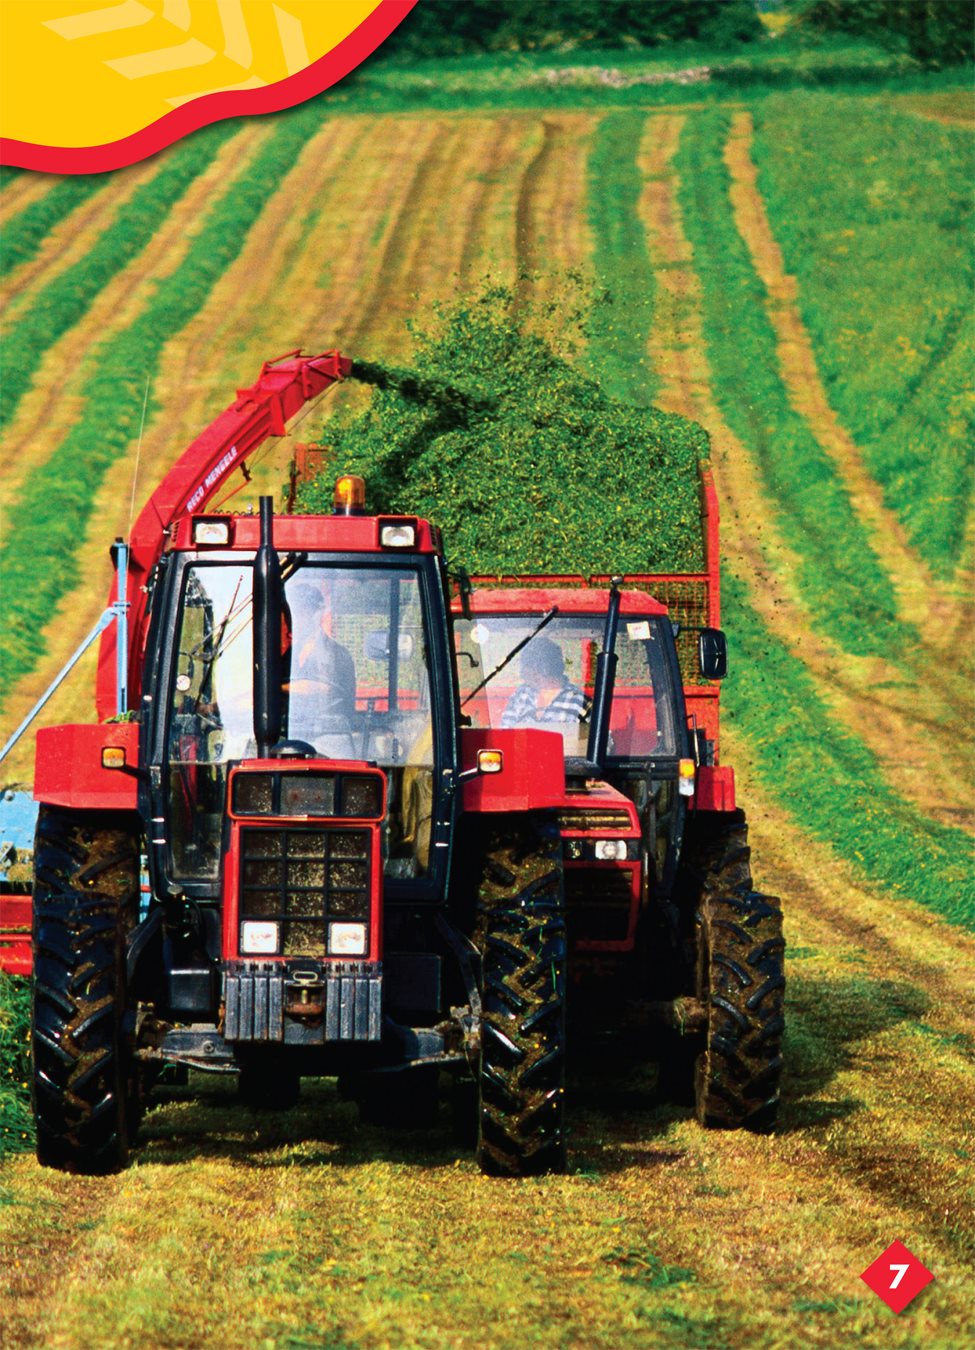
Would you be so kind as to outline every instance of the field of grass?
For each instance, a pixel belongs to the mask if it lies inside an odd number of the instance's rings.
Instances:
[[[451,1140],[447,1120],[417,1139],[360,1127],[329,1081],[309,1085],[296,1115],[256,1118],[216,1079],[162,1093],[133,1168],[122,1178],[78,1179],[42,1172],[24,1152],[23,1000],[0,986],[0,1199],[0,1340],[4,1345],[537,1346],[958,1346],[972,1341],[975,896],[972,892],[970,370],[970,91],[956,73],[927,77],[870,48],[792,52],[784,45],[730,61],[699,52],[570,54],[369,68],[324,99],[262,124],[221,124],[134,173],[72,184],[4,171],[0,179],[4,298],[11,298],[0,341],[12,463],[0,463],[8,522],[2,547],[5,680],[0,718],[8,731],[98,615],[108,588],[107,542],[126,528],[133,478],[139,503],[186,443],[280,350],[337,346],[361,358],[402,362],[437,301],[476,287],[486,273],[509,286],[549,339],[582,331],[571,359],[610,394],[695,416],[708,427],[723,516],[724,622],[732,647],[722,746],[750,818],[758,884],[784,897],[789,946],[787,1075],[780,1132],[771,1139],[708,1134],[654,1097],[654,1069],[633,1061],[574,1071],[570,1175],[514,1184],[485,1180]],[[909,1311],[895,1319],[857,1276],[897,1236],[937,1277]],[[90,718],[91,661],[44,713],[46,722]],[[685,84],[653,80],[704,64],[712,77]],[[4,778],[30,779],[25,749]],[[255,482],[280,482],[281,456]]]

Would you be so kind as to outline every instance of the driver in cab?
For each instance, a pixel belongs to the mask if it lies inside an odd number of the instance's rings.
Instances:
[[[501,725],[506,728],[538,723],[579,723],[588,716],[589,702],[582,689],[570,682],[566,675],[563,654],[557,643],[546,637],[540,636],[533,639],[526,648],[521,659],[522,684],[513,694],[503,712]]]

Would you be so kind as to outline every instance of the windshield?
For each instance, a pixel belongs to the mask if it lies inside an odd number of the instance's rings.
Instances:
[[[391,785],[387,873],[415,877],[428,867],[434,743],[419,574],[405,568],[360,568],[308,563],[286,576],[281,640],[282,654],[283,737],[308,744],[321,757],[375,762],[385,768]],[[186,568],[177,625],[178,651],[171,690],[168,741],[170,778],[171,862],[176,877],[217,877],[228,765],[257,754],[253,723],[252,566],[248,563],[200,563]]]
[[[586,755],[597,654],[602,647],[604,615],[558,615],[535,634],[522,650],[478,692],[473,692],[539,624],[539,615],[512,616],[492,614],[455,621],[462,706],[476,727],[529,726],[562,733],[566,755]],[[664,645],[671,640],[668,619],[625,616],[620,619],[616,648],[618,660],[610,721],[609,756],[616,760],[676,755],[675,697]]]

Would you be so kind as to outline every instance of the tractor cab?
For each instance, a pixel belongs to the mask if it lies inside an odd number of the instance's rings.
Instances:
[[[485,580],[467,599],[454,600],[454,624],[462,711],[476,727],[532,726],[561,733],[569,776],[575,763],[587,763],[592,708],[597,686],[597,658],[601,649],[610,594],[609,589],[548,586],[496,586]],[[666,888],[672,881],[687,789],[694,790],[694,760],[673,630],[666,608],[645,592],[621,591],[615,673],[609,710],[605,753],[598,776],[636,803],[649,859],[654,863],[650,884]]]

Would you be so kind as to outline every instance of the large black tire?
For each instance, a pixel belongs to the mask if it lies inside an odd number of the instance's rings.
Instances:
[[[139,849],[137,830],[116,816],[40,806],[35,844],[33,1013],[32,1017],[33,1093],[38,1159],[44,1165],[77,1173],[102,1174],[120,1170],[127,1164],[130,1133],[138,1119],[138,1099],[133,1068],[134,1015],[127,1010],[125,984],[126,934],[138,919]]]
[[[707,900],[713,895],[751,891],[752,883],[747,825],[744,811],[726,812],[697,812],[688,815],[682,848],[675,896],[681,921],[676,948],[667,950],[668,969],[649,997],[667,999],[700,994],[700,918]],[[697,1062],[704,1050],[705,1033],[669,1029],[661,1033],[658,1045],[658,1095],[664,1100],[682,1106],[695,1107],[697,1095]]]
[[[699,998],[707,1008],[705,1044],[697,1060],[695,1076],[695,1104],[698,1120],[707,1127],[768,1132],[775,1126],[782,1064],[781,1045],[784,1022],[784,941],[779,900],[742,888],[733,893],[707,896],[701,910],[699,948]]]
[[[566,980],[567,951],[560,836],[554,823],[543,818],[526,818],[500,827],[487,839],[478,898],[477,938],[482,951],[482,1004],[477,1159],[481,1170],[489,1175],[524,1176],[565,1170],[565,1136]]]

